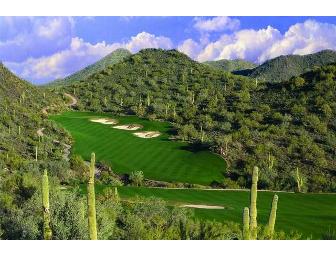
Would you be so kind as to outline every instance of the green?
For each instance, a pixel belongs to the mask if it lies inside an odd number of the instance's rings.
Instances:
[[[209,185],[214,181],[220,182],[223,178],[223,174],[226,168],[226,163],[220,156],[212,153],[207,149],[195,147],[188,143],[169,140],[172,127],[168,122],[151,121],[134,116],[127,116],[119,117],[106,114],[75,112],[68,112],[61,115],[55,115],[50,117],[69,131],[74,139],[74,143],[72,153],[81,155],[86,160],[90,160],[90,152],[95,151],[97,161],[104,161],[111,165],[113,171],[120,174],[129,173],[133,171],[143,171],[145,178],[163,181],[174,182],[193,183],[205,185]],[[116,119],[120,122],[116,125],[129,124],[139,124],[144,127],[136,131],[131,131],[115,129],[111,125],[107,125],[91,122],[90,118],[103,117],[107,116]],[[136,137],[133,132],[145,131],[143,130],[158,131],[162,134],[159,137],[147,139]]]

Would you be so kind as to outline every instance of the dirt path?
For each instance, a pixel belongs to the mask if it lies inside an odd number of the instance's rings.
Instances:
[[[78,100],[73,96],[71,94],[65,93],[64,92],[64,96],[65,96],[71,99],[71,102],[67,104],[67,106],[72,107],[76,105],[77,105]],[[48,112],[49,106],[45,106],[47,107],[42,108],[42,110],[41,110],[44,115],[48,115]]]
[[[68,106],[73,107],[73,106],[77,105],[78,100],[73,96],[71,94],[65,93],[64,92],[64,96],[65,96],[71,99],[71,101],[68,105]]]

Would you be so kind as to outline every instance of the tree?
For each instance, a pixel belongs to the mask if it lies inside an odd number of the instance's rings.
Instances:
[[[304,86],[305,82],[304,78],[300,77],[296,77],[292,79],[291,82],[291,87],[292,89],[296,89],[300,88]]]

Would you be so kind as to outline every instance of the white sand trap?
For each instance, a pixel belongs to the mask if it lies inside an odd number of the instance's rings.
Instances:
[[[159,132],[155,131],[145,131],[143,132],[135,132],[134,135],[141,138],[154,138],[159,136],[160,134]]]
[[[114,126],[113,128],[124,130],[128,130],[132,131],[137,130],[141,128],[142,128],[142,126],[138,124],[128,124],[124,125]]]
[[[216,206],[204,205],[190,204],[186,204],[184,205],[179,206],[182,207],[194,208],[205,209],[224,209],[224,207],[222,206]]]
[[[113,119],[107,118],[99,118],[97,119],[91,119],[90,121],[92,122],[104,124],[109,125],[113,125],[117,123],[117,121]]]

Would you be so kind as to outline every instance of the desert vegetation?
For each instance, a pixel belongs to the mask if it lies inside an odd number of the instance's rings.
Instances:
[[[179,52],[147,49],[131,56],[121,63],[110,66],[105,70],[75,84],[58,88],[54,91],[71,91],[75,89],[80,100],[77,109],[99,112],[111,112],[115,114],[135,114],[141,117],[168,121],[172,123],[177,133],[176,138],[196,146],[201,145],[209,148],[223,157],[228,165],[225,177],[213,185],[218,187],[231,188],[247,188],[250,184],[250,169],[257,164],[263,170],[260,179],[260,187],[265,189],[286,190],[291,191],[297,188],[296,171],[297,167],[304,182],[302,189],[312,192],[327,191],[334,191],[335,141],[335,97],[335,66],[331,65],[317,68],[302,75],[280,83],[269,83],[234,75],[193,61]],[[104,95],[109,95],[106,101]]]
[[[196,239],[323,239],[334,239],[335,203],[335,190],[336,84],[335,80],[336,64],[330,64],[333,52],[325,52],[298,60],[295,56],[285,60],[299,66],[297,71],[281,76],[281,80],[265,79],[267,73],[273,72],[281,64],[269,65],[265,70],[259,66],[252,69],[262,71],[254,76],[242,72],[237,75],[224,71],[225,67],[199,63],[176,51],[147,49],[132,55],[124,51],[119,51],[73,76],[46,87],[38,88],[17,77],[0,64],[0,131],[0,239],[7,239]],[[237,61],[232,68],[243,63]]]

